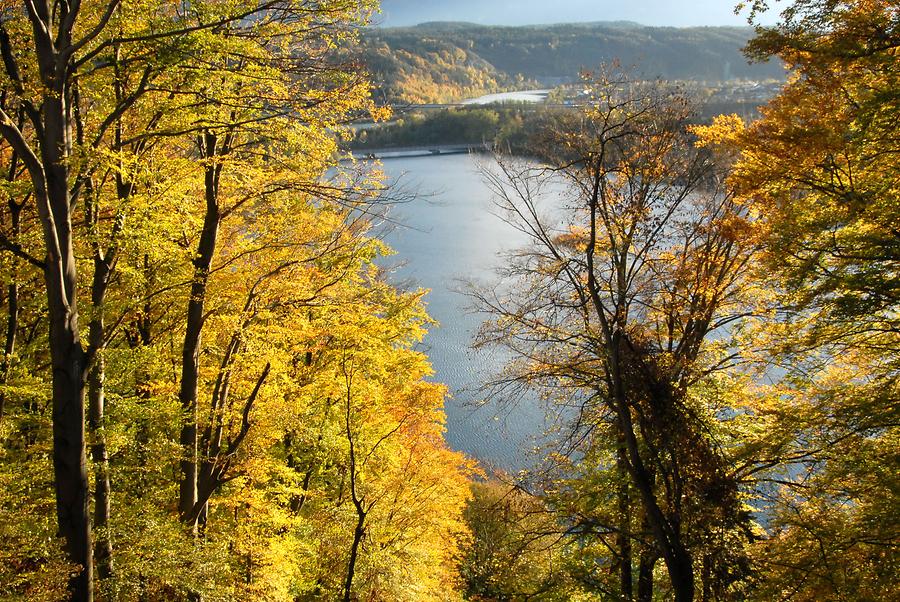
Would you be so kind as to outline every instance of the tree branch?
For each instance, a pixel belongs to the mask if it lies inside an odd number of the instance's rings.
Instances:
[[[46,269],[46,263],[38,259],[24,250],[21,245],[12,241],[4,234],[0,231],[0,245],[4,249],[12,253],[16,256],[28,262],[38,268],[42,270]]]

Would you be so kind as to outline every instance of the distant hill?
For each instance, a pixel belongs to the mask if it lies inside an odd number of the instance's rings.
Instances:
[[[499,90],[531,85],[547,86],[574,80],[582,69],[589,69],[614,60],[648,78],[699,80],[717,82],[735,79],[779,79],[784,77],[783,67],[777,62],[750,65],[740,50],[753,35],[753,29],[741,27],[700,27],[688,28],[648,27],[628,22],[567,24],[543,26],[501,27],[454,22],[437,22],[410,27],[367,30],[364,35],[364,58],[386,99],[393,101],[420,102],[442,102]]]
[[[628,2],[619,2],[608,0],[380,0],[382,12],[375,22],[386,27],[405,27],[427,22],[442,21],[467,21],[486,25],[513,26],[552,23],[571,23],[589,21],[634,21],[653,26],[745,25],[747,11],[737,16],[734,11],[737,0],[693,0],[689,2],[672,0],[643,0]]]

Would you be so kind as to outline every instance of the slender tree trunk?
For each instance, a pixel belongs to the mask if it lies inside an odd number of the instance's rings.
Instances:
[[[99,579],[107,579],[113,575],[113,547],[110,533],[111,495],[111,488],[109,462],[105,433],[105,361],[103,351],[105,335],[104,304],[110,270],[109,264],[100,255],[95,255],[92,294],[93,315],[89,324],[89,343],[95,354],[88,377],[88,395],[89,405],[88,422],[91,440],[91,454],[95,473],[94,478],[94,523],[98,531],[94,552]]]
[[[642,554],[639,563],[638,590],[638,602],[652,602],[653,598],[654,582],[653,573],[657,559],[656,554],[648,555]]]
[[[346,402],[344,420],[345,432],[349,446],[349,472],[351,499],[357,514],[357,521],[354,531],[344,588],[343,602],[350,602],[353,581],[360,545],[365,534],[365,522],[367,514],[373,509],[374,501],[366,508],[364,502],[364,496],[360,495],[357,487],[356,458],[356,447],[351,424],[352,402],[352,377],[343,364],[346,387]]]
[[[363,511],[360,506],[357,506],[357,522],[354,530],[354,534],[349,557],[347,573],[345,581],[344,589],[343,602],[351,602],[351,593],[358,553],[361,542],[365,533],[365,524],[366,512]]]
[[[50,348],[53,388],[53,456],[58,524],[70,559],[82,567],[71,579],[70,588],[73,602],[93,601],[93,571],[88,479],[85,452],[85,383],[87,356],[81,344],[77,298],[77,275],[70,214],[69,176],[66,157],[71,146],[70,117],[66,103],[69,95],[61,89],[58,95],[45,97],[42,108],[45,121],[41,150],[45,189],[35,191],[47,249],[45,276],[50,324]]]
[[[702,596],[701,598],[702,602],[709,602],[713,599],[712,590],[712,581],[711,577],[712,573],[712,562],[709,555],[704,555],[703,558],[701,575],[702,589]]]
[[[621,599],[628,601],[633,600],[632,554],[631,531],[631,502],[629,494],[629,478],[625,456],[624,444],[620,444],[617,450],[617,468],[619,483],[617,494],[619,521],[619,531],[617,535],[617,545],[619,553],[618,566],[619,574]]]
[[[145,279],[147,300],[132,326],[126,334],[129,345],[132,349],[147,349],[153,343],[152,320],[153,307],[151,302],[152,294],[152,285],[155,279],[150,267],[149,256],[145,254],[143,260],[143,272]],[[147,447],[150,441],[150,420],[142,415],[138,422],[135,437],[139,465],[145,465],[149,460]],[[135,394],[142,403],[149,403],[152,398],[152,391],[151,386],[152,374],[142,361],[136,372],[135,385]],[[148,475],[140,474],[137,478],[137,497],[143,497],[145,487],[149,487]]]
[[[9,377],[9,373],[13,354],[15,350],[16,334],[18,327],[18,317],[19,313],[18,302],[18,285],[16,281],[16,268],[15,259],[13,260],[12,277],[13,281],[7,287],[8,302],[6,335],[4,347],[4,354],[2,362],[0,366],[0,387],[7,385]],[[0,421],[2,421],[5,411],[6,399],[6,395],[4,390],[0,389]]]
[[[638,580],[638,593],[637,598],[638,602],[652,602],[653,598],[654,580],[653,574],[656,563],[658,559],[658,553],[654,546],[648,545],[644,545],[641,551],[639,563]]]
[[[18,284],[18,260],[14,255],[11,260],[11,281],[7,287],[7,295],[8,299],[7,308],[6,333],[4,347],[4,353],[0,370],[0,386],[5,386],[8,382],[13,354],[15,350],[18,327],[19,312],[18,295],[19,291]],[[18,236],[20,228],[20,214],[21,208],[11,198],[9,204],[11,211],[11,215],[13,242],[18,244]],[[6,397],[5,391],[0,388],[0,420],[2,420],[5,411]]]
[[[185,337],[182,349],[182,370],[179,397],[182,408],[182,426],[180,440],[182,451],[179,509],[182,520],[189,523],[192,529],[196,529],[197,514],[194,510],[198,500],[198,399],[201,335],[205,318],[204,311],[209,271],[215,251],[221,216],[218,201],[218,183],[221,166],[209,164],[206,168],[205,181],[205,195],[206,209],[203,226],[194,261],[194,274],[188,305]],[[201,144],[204,157],[216,156],[216,136],[210,132],[202,136]]]

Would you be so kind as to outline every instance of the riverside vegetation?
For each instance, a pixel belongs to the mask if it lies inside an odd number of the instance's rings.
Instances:
[[[418,147],[430,145],[466,145],[488,149],[494,148],[506,153],[528,156],[540,156],[540,134],[565,122],[572,111],[590,100],[586,98],[578,98],[578,102],[545,104],[507,101],[486,105],[463,105],[439,110],[418,111],[414,108],[391,122],[357,130],[350,143],[351,148],[358,150]],[[684,95],[693,99],[694,110],[689,118],[691,122],[708,123],[725,109],[744,114],[758,116],[759,102],[740,100],[727,101],[701,100],[697,91]],[[658,80],[657,85],[677,89],[673,83]],[[584,74],[588,80],[592,76]]]
[[[472,288],[473,301],[489,315],[474,344],[502,348],[511,360],[485,389],[514,412],[516,400],[537,393],[556,425],[538,466],[519,475],[487,474],[443,440],[445,387],[429,381],[429,359],[415,347],[430,323],[419,291],[394,288],[375,262],[390,250],[372,234],[372,220],[394,201],[376,169],[340,161],[345,123],[363,116],[386,118],[359,63],[359,30],[378,8],[368,0],[211,0],[184,4],[135,0],[10,2],[0,12],[0,124],[3,347],[0,369],[0,598],[12,600],[534,600],[555,601],[895,600],[900,594],[900,456],[898,424],[900,166],[896,133],[900,114],[900,17],[888,0],[794,0],[777,26],[759,29],[746,50],[754,58],[778,57],[792,70],[789,80],[754,122],[729,114],[698,126],[693,105],[678,90],[607,67],[584,81],[588,99],[577,109],[532,118],[517,108],[472,109],[463,116],[491,129],[521,119],[522,143],[540,163],[501,154],[485,176],[503,216],[532,239],[503,266],[503,287]],[[758,0],[745,7],[752,19],[766,5]],[[447,112],[447,128],[469,135]]]

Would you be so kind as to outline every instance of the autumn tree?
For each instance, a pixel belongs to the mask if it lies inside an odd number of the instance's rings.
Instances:
[[[296,597],[320,569],[309,550],[318,526],[350,507],[344,490],[313,504],[313,494],[351,476],[369,509],[345,589],[376,597],[437,598],[454,589],[453,561],[465,488],[466,462],[442,443],[442,388],[421,382],[429,370],[423,356],[408,349],[425,321],[417,295],[399,296],[376,278],[372,261],[383,248],[369,237],[365,219],[381,187],[376,174],[325,174],[333,165],[341,121],[370,106],[367,81],[335,46],[352,43],[353,29],[373,8],[367,1],[211,2],[184,6],[113,2],[99,6],[61,3],[4,7],[0,43],[4,67],[0,122],[6,203],[2,218],[7,334],[2,367],[3,483],[22,495],[9,516],[47,505],[40,483],[47,446],[41,379],[52,375],[56,507],[69,561],[80,567],[68,588],[74,600],[92,599],[95,562],[103,596],[130,598],[220,597],[227,595]],[[355,380],[382,400],[366,414],[343,417],[330,409],[337,392],[318,398],[340,364],[329,346],[363,348],[382,340],[367,377]],[[12,555],[16,578],[2,592],[36,599],[60,592],[59,578],[70,568],[51,545],[27,545]],[[371,457],[348,472],[346,463],[301,462],[294,458],[345,457],[344,442]],[[26,523],[8,532],[11,541],[22,542],[48,525]],[[367,335],[369,314],[385,315],[381,334]],[[185,531],[170,519],[177,486]],[[89,472],[93,472],[95,543],[89,510]],[[327,325],[340,324],[348,339],[331,340]],[[89,294],[79,296],[78,274],[88,274]],[[290,436],[318,430],[311,446]],[[350,548],[331,548],[348,569]],[[51,370],[44,363],[48,311]],[[89,326],[83,346],[78,305]],[[281,474],[292,475],[283,498]],[[423,569],[411,574],[398,569],[411,564]],[[21,459],[23,476],[8,468]],[[172,468],[181,461],[182,475],[173,479]],[[337,425],[338,439],[323,436]],[[85,458],[86,433],[93,457]],[[355,391],[347,403],[361,404]],[[202,539],[189,535],[199,525]]]
[[[515,254],[505,274],[518,282],[511,290],[478,295],[482,306],[498,316],[481,331],[481,344],[497,343],[511,349],[516,358],[498,384],[541,388],[576,412],[571,441],[601,440],[612,451],[624,486],[618,494],[621,509],[611,525],[619,531],[620,596],[632,598],[632,560],[627,548],[634,533],[629,513],[635,508],[653,544],[645,571],[652,571],[652,559],[657,553],[666,566],[675,600],[692,600],[699,580],[707,597],[731,588],[745,573],[741,539],[749,526],[737,483],[713,425],[722,409],[720,400],[699,394],[704,384],[731,361],[724,334],[745,313],[747,286],[742,276],[751,255],[742,235],[746,227],[744,210],[725,187],[712,155],[694,146],[688,125],[691,109],[685,98],[657,83],[640,83],[621,77],[607,77],[591,83],[594,95],[585,113],[545,136],[541,148],[550,167],[520,166],[500,158],[499,172],[490,179],[501,207],[512,223],[532,238],[533,244]]]
[[[577,538],[577,529],[560,530],[558,515],[541,496],[533,494],[519,484],[510,483],[509,475],[496,475],[472,484],[472,499],[466,507],[465,518],[472,532],[460,569],[466,584],[467,595],[474,600],[533,599],[546,600],[597,599],[597,593],[610,593],[589,580],[582,580],[578,565],[590,565],[595,559],[584,539]]]
[[[898,47],[900,40],[895,2],[799,0],[786,5],[776,26],[761,28],[747,50],[756,59],[779,57],[791,69],[791,78],[780,94],[764,107],[762,120],[746,125],[735,118],[721,118],[704,136],[738,154],[731,179],[738,193],[752,209],[765,252],[759,276],[774,292],[764,320],[753,334],[753,346],[771,373],[784,375],[754,413],[766,431],[759,444],[768,446],[770,472],[762,474],[771,515],[769,537],[758,551],[763,573],[759,599],[888,599],[897,592],[896,472],[897,376],[897,187]],[[755,11],[767,7],[761,2],[753,4]]]

